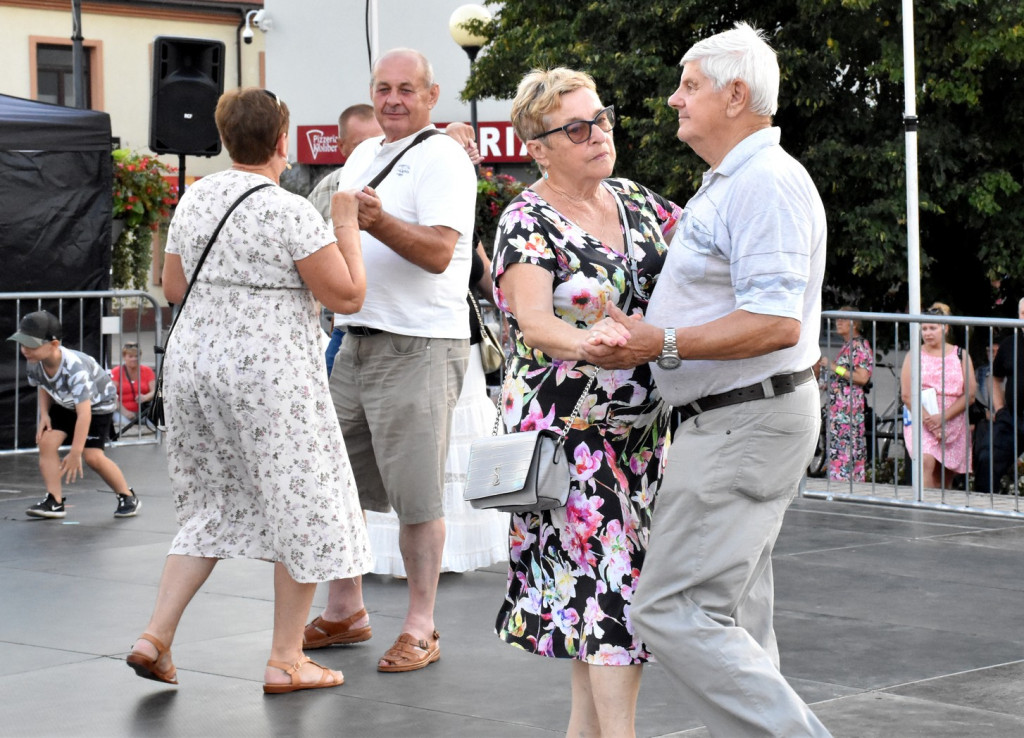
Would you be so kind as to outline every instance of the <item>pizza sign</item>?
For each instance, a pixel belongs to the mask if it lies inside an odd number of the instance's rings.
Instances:
[[[480,122],[478,126],[478,145],[484,158],[483,164],[508,163],[523,163],[531,161],[525,146],[515,134],[510,122]],[[345,162],[338,148],[338,134],[336,125],[299,125],[297,129],[297,162],[304,164],[329,165],[338,166]],[[438,123],[438,128],[443,128],[446,123]]]

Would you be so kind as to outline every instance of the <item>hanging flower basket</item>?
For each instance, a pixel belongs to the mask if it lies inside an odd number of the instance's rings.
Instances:
[[[152,235],[170,214],[170,207],[177,202],[177,186],[167,178],[176,172],[175,168],[166,165],[155,158],[138,154],[124,148],[113,151],[114,166],[113,179],[113,218],[124,223],[118,234],[118,227],[113,228],[112,285],[113,289],[134,289],[145,290],[148,286],[149,269],[152,261]]]
[[[501,214],[507,206],[525,187],[523,183],[508,174],[495,174],[492,168],[481,166],[477,184],[476,216],[477,236],[482,240],[486,253],[493,258],[494,240]]]

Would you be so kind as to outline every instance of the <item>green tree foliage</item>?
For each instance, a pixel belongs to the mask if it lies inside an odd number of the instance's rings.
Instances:
[[[676,115],[665,102],[678,83],[680,56],[696,41],[745,20],[767,31],[779,55],[783,78],[776,124],[783,129],[783,145],[804,164],[818,185],[828,212],[830,232],[826,305],[852,302],[867,310],[903,310],[906,306],[906,201],[902,23],[900,3],[887,0],[577,0],[516,0],[492,8],[491,40],[477,61],[465,96],[511,98],[521,76],[531,68],[561,65],[587,70],[595,77],[603,102],[617,105],[617,174],[637,179],[681,203],[692,194],[706,165],[675,138]],[[995,296],[989,280],[1002,279],[1015,314],[1017,291],[1024,289],[1024,159],[1016,142],[1024,120],[1024,4],[993,0],[917,0],[915,12],[922,300],[943,299],[962,314],[991,315]]]

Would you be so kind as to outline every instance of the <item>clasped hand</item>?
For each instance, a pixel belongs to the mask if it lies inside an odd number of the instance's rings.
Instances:
[[[922,411],[923,416],[922,421],[924,428],[936,436],[940,436],[943,434],[944,426],[944,420],[941,414],[932,414]]]
[[[607,316],[589,328],[584,339],[579,346],[580,352],[586,361],[604,369],[630,369],[648,361],[640,354],[636,335],[644,329],[658,330],[644,323],[640,314],[627,315],[614,305],[609,304],[606,309]]]
[[[335,229],[345,226],[356,226],[359,219],[360,204],[358,198],[359,193],[355,190],[343,190],[331,194],[331,218]]]
[[[384,213],[381,200],[373,188],[367,186],[360,191],[355,193],[355,197],[358,202],[358,222],[360,230],[370,230],[383,217]]]

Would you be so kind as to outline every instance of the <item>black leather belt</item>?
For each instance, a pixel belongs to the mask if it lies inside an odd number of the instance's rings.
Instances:
[[[799,385],[814,377],[812,368],[788,374],[775,375],[761,382],[722,393],[710,395],[684,405],[673,408],[674,419],[677,424],[706,411],[750,401],[768,398],[794,392]]]
[[[347,326],[346,333],[356,336],[364,337],[381,334],[383,331],[380,329],[370,328],[362,326]]]

